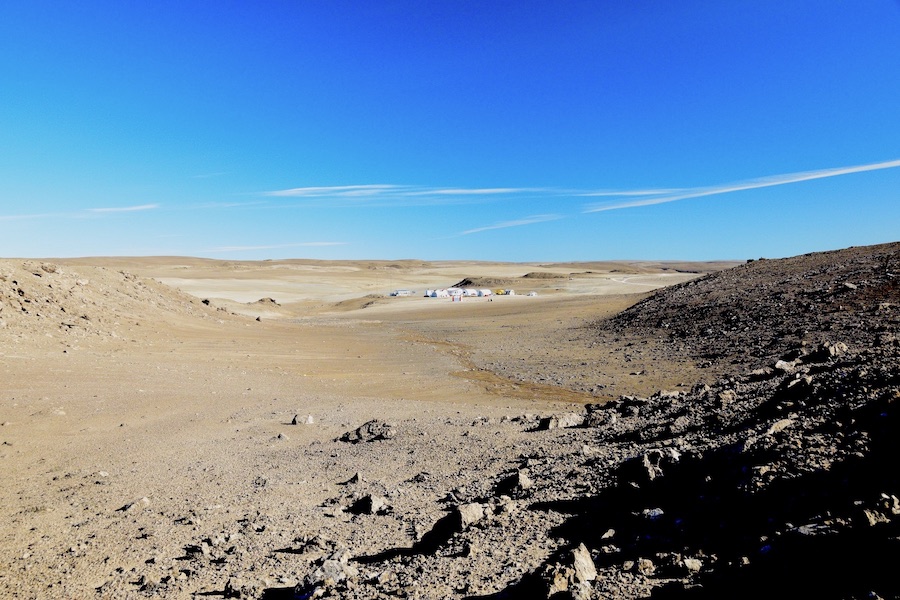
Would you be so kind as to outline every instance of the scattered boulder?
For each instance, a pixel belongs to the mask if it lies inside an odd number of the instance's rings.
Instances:
[[[496,493],[499,495],[506,495],[516,497],[521,497],[525,495],[529,489],[533,487],[534,483],[525,470],[519,470],[498,482]]]
[[[392,439],[396,434],[396,430],[393,425],[387,423],[379,420],[371,420],[354,430],[343,434],[338,441],[353,443],[368,442]]]
[[[663,476],[665,469],[679,462],[680,454],[674,447],[664,449],[654,449],[624,462],[619,471],[620,479],[637,484],[649,483]]]
[[[470,503],[457,506],[454,513],[458,521],[459,531],[467,529],[471,525],[485,518],[485,505],[478,503]]]
[[[356,514],[366,514],[370,515],[379,514],[385,514],[390,512],[391,508],[386,498],[376,495],[368,494],[357,500],[349,509],[349,512]]]
[[[305,600],[329,595],[341,597],[341,590],[346,590],[348,582],[353,581],[359,574],[358,569],[351,563],[352,555],[346,548],[340,547],[313,563],[313,570],[304,577],[302,582],[297,585],[294,590],[294,597],[298,600]]]
[[[541,420],[538,429],[543,430],[562,428],[581,427],[585,421],[585,416],[577,413],[569,412],[548,417]]]
[[[562,561],[545,567],[542,576],[546,589],[546,598],[570,598],[574,600],[587,600],[592,598],[591,583],[599,576],[596,567],[586,547],[582,544],[565,554]]]
[[[807,363],[821,363],[845,355],[849,350],[848,344],[840,342],[824,342],[813,350],[801,357],[802,362]]]

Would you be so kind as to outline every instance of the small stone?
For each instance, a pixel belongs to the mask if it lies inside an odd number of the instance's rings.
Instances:
[[[660,519],[664,515],[664,511],[660,508],[651,508],[642,510],[642,515],[647,519],[653,521]]]
[[[753,379],[758,380],[767,379],[773,376],[775,372],[773,368],[769,367],[764,367],[751,371],[749,375]]]
[[[785,429],[793,424],[794,421],[791,419],[782,419],[770,426],[765,434],[770,436]]]
[[[534,486],[533,482],[526,472],[520,470],[517,473],[517,487],[521,490],[527,490]]]
[[[652,560],[645,558],[641,558],[637,560],[636,568],[637,572],[642,575],[649,577],[656,573],[656,567]]]
[[[881,513],[877,511],[869,509],[865,509],[863,512],[867,524],[871,527],[873,527],[879,524],[890,523],[891,521],[888,517]]]
[[[252,586],[249,585],[244,579],[237,577],[231,577],[226,583],[224,591],[224,598],[251,598],[254,591]]]
[[[718,393],[717,397],[720,406],[725,406],[732,403],[736,400],[736,394],[734,390],[724,390]]]
[[[477,503],[470,503],[458,506],[456,510],[459,520],[460,530],[464,530],[473,524],[485,518],[484,505]]]
[[[359,573],[357,568],[350,563],[352,556],[346,548],[338,548],[331,554],[324,557],[315,563],[315,569],[305,577],[304,581],[296,586],[294,590],[294,597],[301,598],[308,598],[319,597],[329,593],[333,596],[337,587],[350,579],[356,578]]]
[[[136,501],[128,503],[117,509],[122,512],[133,512],[133,511],[149,507],[150,501],[147,497],[143,497]]]
[[[575,578],[576,582],[589,582],[597,579],[597,571],[594,563],[585,545],[582,542],[576,549],[572,551],[572,560],[575,573]]]
[[[795,369],[795,365],[793,361],[790,362],[782,360],[779,360],[775,363],[774,368],[775,370],[780,371],[787,374],[793,373]]]
[[[702,568],[703,564],[701,560],[694,558],[684,558],[683,561],[684,566],[689,572],[694,573],[699,572]]]

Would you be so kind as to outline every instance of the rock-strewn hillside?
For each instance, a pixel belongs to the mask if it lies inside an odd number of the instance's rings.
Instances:
[[[737,364],[762,366],[773,356],[779,355],[796,346],[820,343],[839,335],[848,343],[865,347],[875,345],[888,331],[900,301],[900,243],[809,254],[780,260],[758,260],[665,289],[620,314],[603,327],[607,330],[618,330],[627,335],[661,340],[672,351],[676,351],[703,363],[721,365]]]
[[[24,261],[2,260],[0,264],[0,326],[12,339],[33,341],[57,338],[65,344],[81,340],[128,338],[138,334],[141,326],[154,328],[178,316],[221,319],[223,314],[205,305],[199,300],[150,279],[137,277],[127,272],[88,266],[73,268],[44,261]],[[148,316],[158,322],[146,322]]]

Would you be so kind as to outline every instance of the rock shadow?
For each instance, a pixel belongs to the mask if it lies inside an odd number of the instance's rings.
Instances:
[[[396,557],[434,554],[443,546],[447,544],[456,533],[462,531],[459,515],[452,512],[440,518],[428,532],[424,534],[420,540],[414,543],[412,547],[402,548],[394,548],[372,555],[355,557],[354,560],[362,564],[371,564],[386,561]]]
[[[646,576],[678,580],[655,588],[652,598],[707,599],[731,597],[900,598],[900,578],[896,577],[895,564],[900,552],[900,471],[894,468],[900,458],[900,404],[889,399],[872,402],[853,413],[852,428],[840,435],[863,431],[868,442],[855,454],[846,451],[827,468],[800,461],[792,464],[782,453],[793,444],[775,445],[757,450],[722,447],[665,464],[661,475],[641,480],[633,461],[624,463],[617,472],[617,486],[592,497],[531,504],[530,510],[555,511],[572,515],[550,533],[572,545],[583,542],[592,552],[597,569],[621,569],[623,564],[649,558],[654,566]],[[482,599],[538,597],[541,587],[533,572],[515,584]],[[785,442],[806,443],[803,434],[784,432]],[[804,433],[816,435],[836,435],[825,422],[821,431]],[[694,569],[688,569],[683,558],[693,559]]]

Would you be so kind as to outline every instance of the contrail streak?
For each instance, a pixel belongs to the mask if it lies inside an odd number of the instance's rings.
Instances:
[[[586,207],[584,212],[589,213],[660,204],[688,199],[789,184],[856,173],[900,167],[900,159],[869,164],[779,175],[711,187],[695,188],[678,194],[654,197],[611,204],[595,205]]]

